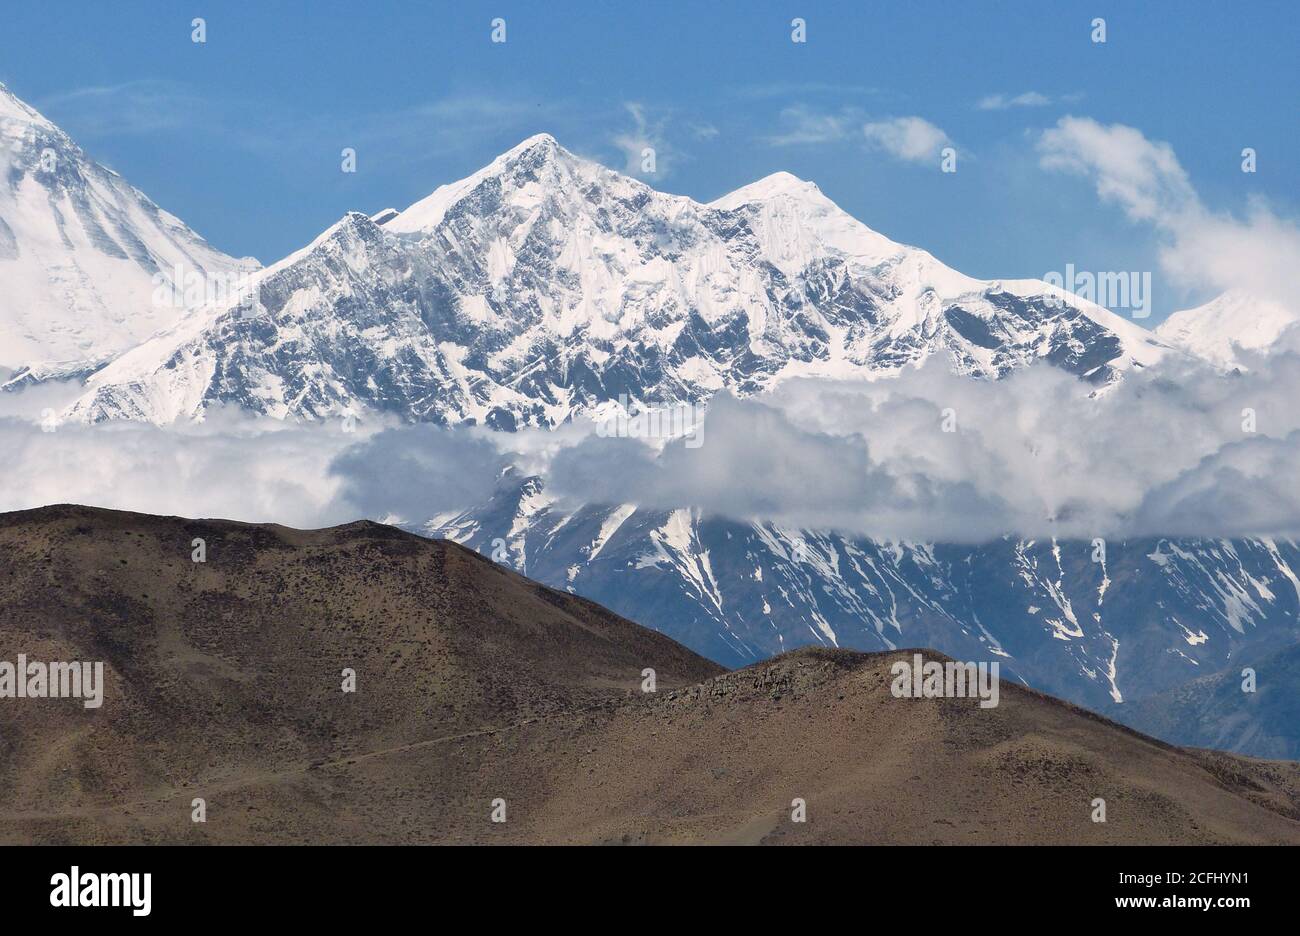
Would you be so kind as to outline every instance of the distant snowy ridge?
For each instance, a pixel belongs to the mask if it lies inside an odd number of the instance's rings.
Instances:
[[[1155,329],[1155,334],[1166,343],[1225,368],[1239,366],[1242,351],[1261,352],[1272,346],[1284,331],[1300,321],[1300,315],[1276,302],[1258,297],[1239,290],[1231,290],[1201,306],[1173,313]]]
[[[1005,678],[1024,679],[1036,687],[1101,711],[1168,690],[1205,673],[1220,671],[1243,653],[1295,646],[1300,637],[1300,543],[1279,539],[1143,539],[1110,541],[1099,563],[1094,541],[1005,537],[981,544],[888,541],[824,530],[795,529],[764,520],[741,521],[691,508],[649,509],[634,504],[569,506],[548,495],[541,478],[509,472],[489,499],[470,509],[407,525],[416,532],[449,538],[489,556],[504,543],[505,562],[532,579],[590,598],[730,666],[743,666],[807,644],[875,650],[930,646],[962,660],[1001,659]]]

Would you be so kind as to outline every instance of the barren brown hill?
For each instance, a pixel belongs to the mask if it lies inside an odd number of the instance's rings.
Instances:
[[[1300,766],[1170,747],[1047,696],[1003,683],[999,706],[981,710],[975,700],[894,698],[889,665],[903,655],[806,650],[732,673],[587,601],[542,587],[461,547],[366,522],[312,532],[220,521],[197,521],[61,506],[0,515],[0,660],[104,661],[107,685],[101,709],[70,699],[0,699],[0,842],[454,842],[1095,843],[1300,842]],[[794,799],[806,800],[807,822],[790,821]],[[207,822],[191,822],[193,799],[205,800]],[[342,692],[343,669],[356,671],[356,692]],[[655,669],[657,692],[641,692],[646,668]],[[206,563],[192,562],[193,540],[205,540]],[[1106,800],[1106,823],[1092,821],[1097,798]],[[504,801],[505,822],[493,822],[494,801]]]

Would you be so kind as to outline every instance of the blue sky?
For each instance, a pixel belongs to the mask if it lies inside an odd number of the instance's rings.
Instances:
[[[659,152],[655,187],[708,200],[779,169],[813,180],[844,209],[891,238],[924,247],[961,271],[984,278],[1042,276],[1072,263],[1079,270],[1154,270],[1154,318],[1208,297],[1204,289],[1161,273],[1159,231],[1100,199],[1091,179],[1044,169],[1035,141],[1065,114],[1132,126],[1153,141],[1167,141],[1207,210],[1241,215],[1256,197],[1286,219],[1300,215],[1299,5],[1292,2],[868,2],[569,3],[281,2],[189,2],[10,4],[0,34],[0,80],[63,127],[88,150],[225,251],[271,262],[306,243],[346,211],[405,207],[442,183],[463,177],[533,132],[550,131],[568,148],[622,170],[627,162],[619,141],[649,139]],[[958,172],[940,173],[936,160],[908,161],[871,142],[861,128],[916,116],[942,131],[958,152]],[[1241,149],[1258,151],[1259,172],[1240,172]],[[357,150],[357,173],[339,171],[343,147]],[[207,43],[192,43],[190,20],[207,19]],[[793,17],[807,20],[807,43],[790,42]],[[986,98],[1031,95],[1015,106],[979,106]],[[489,41],[494,16],[507,22],[507,43]],[[1090,41],[1093,18],[1106,18],[1107,43]]]

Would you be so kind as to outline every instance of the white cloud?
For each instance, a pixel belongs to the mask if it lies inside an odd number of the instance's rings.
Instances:
[[[1203,204],[1170,144],[1151,140],[1135,128],[1117,124],[1107,126],[1089,118],[1066,117],[1042,134],[1038,147],[1042,167],[1082,175],[1092,180],[1101,199],[1119,204],[1132,220],[1153,225],[1164,241],[1160,255],[1162,268],[1189,289],[1222,292],[1232,289],[1270,299],[1300,314],[1300,229],[1295,220],[1279,217],[1262,199],[1248,202],[1242,217],[1211,211]]]
[[[1174,355],[1149,370],[1132,372],[1097,398],[1092,386],[1044,363],[993,382],[952,375],[943,359],[876,381],[787,380],[769,394],[740,401],[722,393],[710,405],[697,445],[602,436],[589,421],[515,433],[421,425],[364,427],[351,436],[335,426],[297,425],[217,410],[202,424],[164,429],[140,423],[67,424],[43,433],[39,415],[60,402],[52,389],[0,395],[0,448],[7,456],[0,511],[66,501],[182,516],[215,516],[314,527],[366,517],[414,522],[485,503],[506,467],[541,476],[561,504],[629,502],[661,509],[691,506],[739,520],[761,520],[894,540],[978,542],[1000,537],[1300,536],[1300,329],[1291,329],[1269,355],[1246,355],[1246,372],[1227,378],[1206,365]],[[956,432],[941,431],[947,409],[954,410]],[[1253,410],[1257,432],[1242,428],[1245,409]]]
[[[174,81],[144,79],[112,85],[85,86],[42,98],[40,110],[48,116],[58,114],[58,122],[68,121],[82,138],[131,134],[149,135],[162,130],[210,126],[218,110],[188,86]]]
[[[1150,141],[1136,128],[1119,125],[1104,126],[1088,118],[1065,117],[1043,133],[1038,144],[1041,166],[1093,177],[1101,198],[1120,203],[1134,220],[1159,221],[1184,213],[1196,204],[1196,195],[1170,144]]]
[[[1045,95],[1034,91],[1030,91],[1013,96],[1002,94],[995,94],[984,97],[977,103],[977,107],[982,110],[1003,110],[1018,107],[1037,107],[1046,106],[1051,103],[1051,99]]]
[[[1088,396],[1092,388],[1056,368],[1039,364],[998,381],[977,381],[951,374],[942,360],[873,383],[788,380],[770,395],[742,400],[719,395],[710,406],[699,448],[671,444],[661,453],[635,440],[586,438],[557,452],[547,466],[548,489],[570,502],[630,502],[663,509],[691,505],[740,520],[774,520],[794,527],[827,528],[885,539],[976,543],[1005,535],[1026,537],[1295,535],[1300,529],[1300,413],[1291,403],[1300,389],[1300,334],[1289,335],[1290,346],[1270,357],[1254,358],[1249,373],[1228,378],[1187,359],[1129,376],[1098,399]],[[1242,410],[1255,410],[1258,433],[1242,431]],[[957,432],[942,432],[944,411],[955,410]]]
[[[910,116],[866,123],[861,129],[868,143],[887,152],[903,162],[924,163],[935,157],[940,147],[950,141],[948,135],[938,127],[918,116]]]
[[[661,178],[669,174],[676,152],[663,135],[664,121],[653,122],[647,116],[645,108],[641,103],[628,102],[623,105],[635,124],[633,129],[613,136],[613,143],[624,154],[625,162],[622,172],[641,179],[650,174],[642,170],[647,150],[653,150],[654,176]]]
[[[217,420],[203,426],[168,431],[136,422],[93,427],[66,425],[45,433],[38,424],[0,417],[0,442],[7,450],[6,484],[0,497],[0,511],[68,502],[161,514],[280,522],[297,526],[320,526],[355,519],[354,511],[334,503],[339,481],[328,476],[328,451],[342,449],[344,440],[283,425],[257,425],[243,419]]]
[[[764,137],[764,141],[774,146],[805,145],[817,145],[845,140],[852,134],[858,118],[850,111],[834,114],[815,111],[803,105],[793,105],[782,110],[779,118],[782,128],[778,133]]]
[[[842,142],[860,138],[865,139],[869,146],[882,150],[905,162],[925,163],[936,157],[940,147],[950,141],[948,135],[938,127],[920,117],[912,116],[866,121],[861,111],[855,108],[847,108],[835,113],[817,110],[801,104],[784,108],[779,115],[780,129],[762,140],[772,146],[819,145]]]
[[[292,424],[231,409],[211,411],[203,423],[162,428],[138,422],[41,426],[41,414],[60,401],[50,387],[0,395],[0,445],[6,453],[5,483],[0,490],[0,512],[60,503],[76,503],[158,514],[274,522],[309,528],[347,522],[358,518],[423,517],[473,502],[489,493],[503,461],[493,443],[481,441],[474,431],[423,426],[343,432],[339,425]]]

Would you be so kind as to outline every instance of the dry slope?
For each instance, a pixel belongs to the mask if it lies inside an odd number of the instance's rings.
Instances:
[[[365,522],[317,531],[58,506],[0,516],[0,660],[104,661],[107,685],[100,709],[67,699],[0,699],[0,842],[738,842],[916,843],[1057,842],[1300,842],[1300,766],[1169,747],[1045,695],[1004,684],[998,708],[981,710],[973,700],[911,700],[891,696],[889,665],[905,655],[803,650],[730,674],[665,638],[573,596],[547,589],[456,545]],[[794,798],[807,801],[807,823],[789,821]],[[1091,821],[1097,797],[1107,801],[1107,823]],[[641,692],[645,668],[655,669],[657,692]],[[207,822],[192,822],[193,799],[204,799]],[[342,692],[344,669],[355,671],[356,692]],[[506,822],[492,822],[493,801],[503,799]],[[195,539],[203,539],[207,562],[192,562]]]

